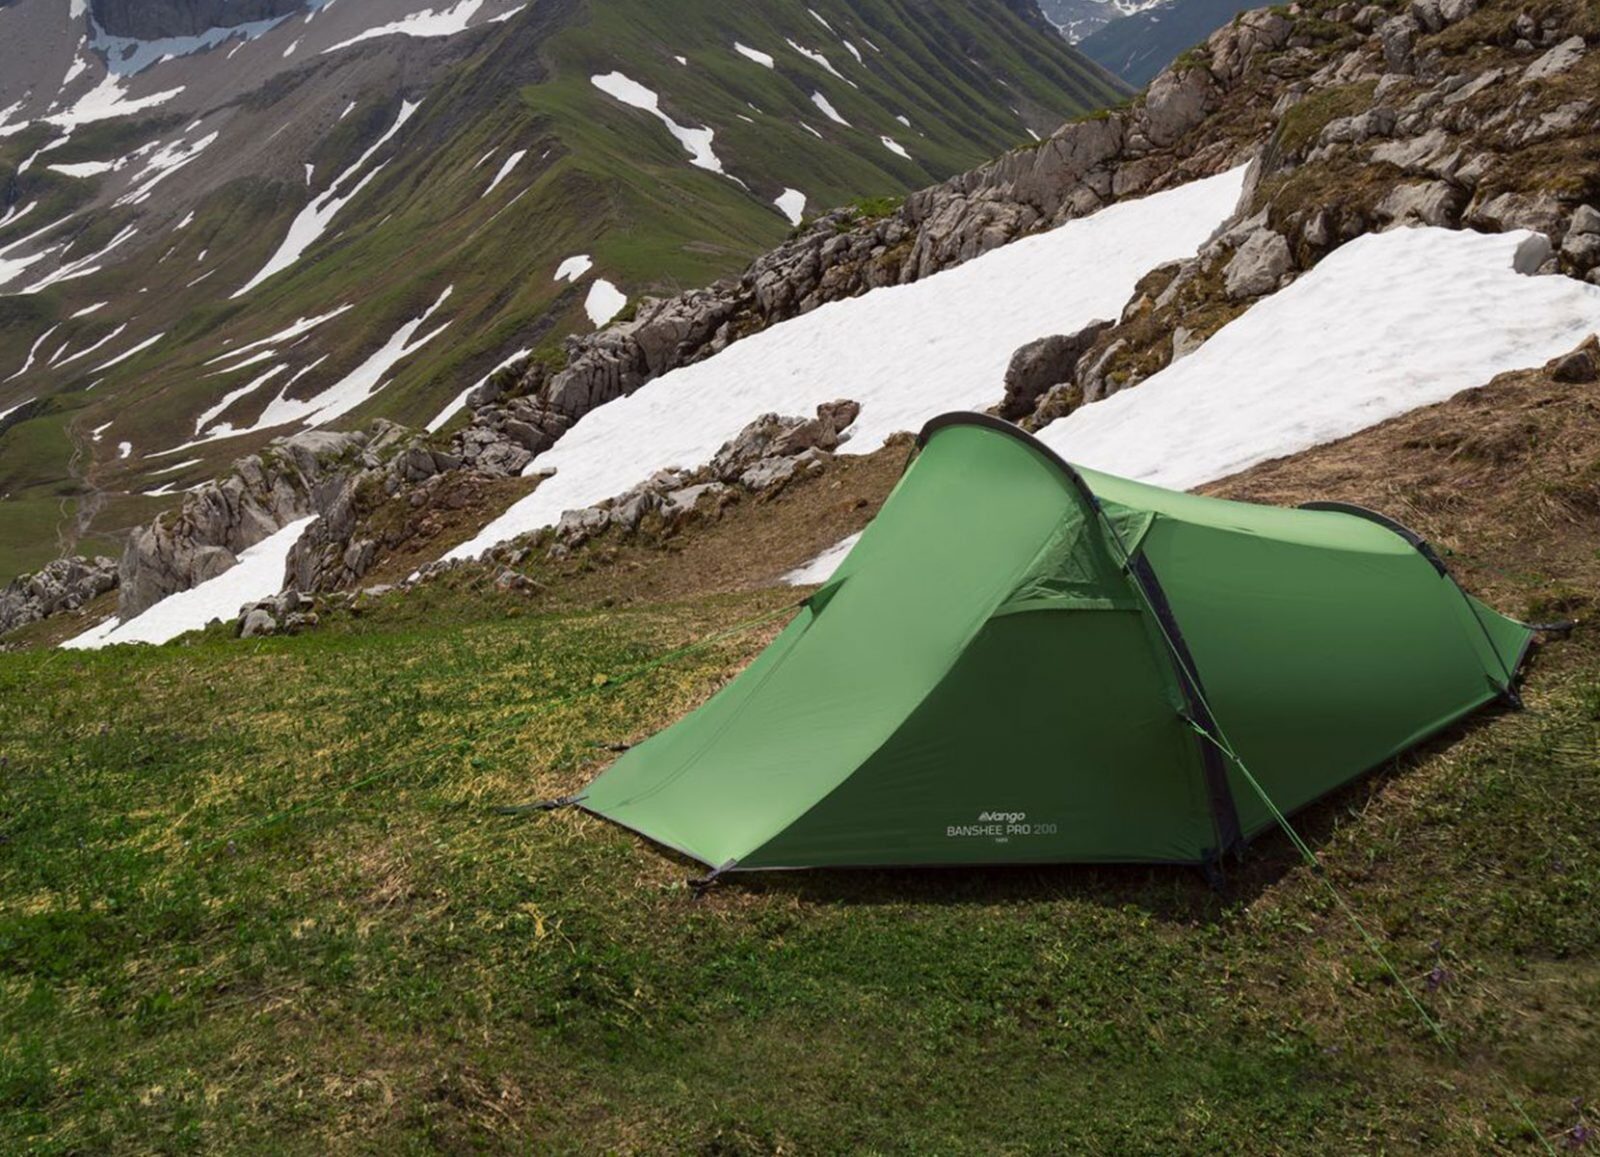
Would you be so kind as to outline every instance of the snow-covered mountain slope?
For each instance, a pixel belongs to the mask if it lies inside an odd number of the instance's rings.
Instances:
[[[857,197],[904,193],[1119,96],[1117,85],[1005,0],[936,0],[911,18],[884,0],[709,5],[696,0],[368,0],[87,6],[74,0],[15,0],[0,9],[0,405],[38,399],[0,437],[0,577],[56,553],[58,537],[99,545],[172,503],[172,496],[273,436],[303,425],[391,416],[420,426],[515,351],[558,357],[563,334],[588,331],[640,296],[715,280],[781,239],[798,217]],[[576,253],[593,264],[570,278],[553,276]],[[156,475],[175,461],[198,458],[175,478]]]
[[[660,469],[699,467],[744,425],[763,412],[808,413],[832,398],[847,398],[862,404],[848,449],[868,453],[897,431],[914,430],[938,412],[988,406],[998,400],[1007,363],[1015,347],[1046,334],[1073,330],[1118,312],[1137,281],[1154,266],[1192,254],[1233,211],[1241,191],[1242,169],[1161,194],[1126,202],[1015,243],[911,285],[888,287],[829,305],[745,339],[706,361],[667,373],[627,396],[589,413],[552,449],[529,463],[527,474],[554,472],[537,490],[447,557],[472,558],[499,542],[555,523],[563,513],[614,496]]]
[[[1162,0],[1038,0],[1039,9],[1069,42],[1076,44],[1107,24],[1129,14],[1137,13]]]
[[[1211,33],[1239,13],[1259,6],[1251,0],[1157,0],[1104,24],[1074,41],[1082,52],[1135,87],[1143,87],[1182,52],[1204,41]]]

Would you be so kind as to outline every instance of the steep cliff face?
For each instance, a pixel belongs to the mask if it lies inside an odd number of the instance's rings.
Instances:
[[[199,35],[212,28],[229,28],[248,23],[279,18],[310,6],[310,0],[91,0],[90,7],[96,21],[103,30],[115,36],[150,40]]]

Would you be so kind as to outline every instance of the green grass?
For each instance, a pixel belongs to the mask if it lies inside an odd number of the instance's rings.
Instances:
[[[621,611],[532,616],[518,599],[431,585],[300,638],[241,644],[218,633],[162,648],[0,654],[0,1150],[30,1152],[248,1150],[783,1152],[1532,1152],[1498,1084],[1508,1083],[1552,1137],[1577,1122],[1570,1101],[1597,1088],[1600,674],[1584,641],[1555,648],[1530,681],[1530,712],[1486,717],[1301,818],[1337,886],[1374,928],[1466,1057],[1461,1065],[1440,1050],[1283,839],[1262,840],[1219,896],[1188,870],[1085,868],[784,874],[728,881],[697,902],[683,885],[693,866],[579,812],[503,817],[492,808],[574,790],[608,758],[593,743],[637,740],[704,698],[761,644],[742,636],[623,682],[634,666],[792,597],[780,591]]]

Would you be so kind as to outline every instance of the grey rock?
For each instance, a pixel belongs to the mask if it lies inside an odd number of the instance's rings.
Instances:
[[[1177,74],[1170,70],[1159,75],[1147,91],[1145,107],[1148,137],[1151,143],[1159,147],[1172,145],[1200,123],[1210,109],[1214,92],[1209,72],[1202,68],[1192,68]]]
[[[1392,225],[1420,224],[1445,227],[1451,227],[1458,223],[1464,198],[1462,191],[1448,182],[1398,184],[1378,204],[1375,210],[1380,221]]]
[[[1072,381],[1077,362],[1102,332],[1113,323],[1106,321],[1096,321],[1073,334],[1047,336],[1026,344],[1014,351],[1005,374],[1003,399],[1000,406],[1001,416],[1014,421],[1032,411],[1039,397],[1055,385]]]
[[[1521,275],[1534,275],[1543,270],[1552,257],[1554,247],[1549,237],[1541,233],[1534,233],[1520,243],[1513,257],[1513,270]]]
[[[1526,82],[1548,79],[1568,71],[1582,59],[1586,51],[1586,44],[1582,36],[1572,36],[1558,44],[1529,65],[1523,72],[1522,79]]]
[[[1204,339],[1195,334],[1184,326],[1178,325],[1173,329],[1171,362],[1176,362],[1198,350],[1204,343]]]
[[[1554,235],[1558,234],[1565,214],[1561,204],[1550,194],[1502,193],[1470,206],[1463,217],[1463,223],[1484,231],[1509,231],[1517,229],[1529,229]]]
[[[1600,234],[1600,209],[1588,204],[1579,205],[1574,211],[1568,229],[1568,235],[1591,235]]]
[[[1580,273],[1600,265],[1600,234],[1584,232],[1584,233],[1569,232],[1561,247],[1562,256]]]
[[[1589,383],[1600,379],[1600,336],[1590,336],[1574,350],[1551,361],[1544,367],[1555,381],[1567,383]]]
[[[1292,254],[1285,238],[1277,232],[1263,228],[1252,234],[1238,249],[1223,271],[1225,290],[1230,299],[1237,300],[1272,292],[1293,266]]]
[[[1413,53],[1415,40],[1420,27],[1412,15],[1403,14],[1384,21],[1377,29],[1386,66],[1392,73],[1410,73],[1414,71]]]
[[[259,607],[247,609],[239,623],[239,635],[243,638],[253,638],[274,635],[278,629],[278,623],[268,611]]]

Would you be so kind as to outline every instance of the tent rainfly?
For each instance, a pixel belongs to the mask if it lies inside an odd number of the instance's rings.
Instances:
[[[1073,862],[1211,863],[1276,822],[1263,795],[1287,815],[1499,697],[1516,703],[1515,678],[1533,633],[1463,592],[1424,541],[1376,513],[1331,503],[1290,510],[1176,493],[1072,466],[1016,426],[979,414],[936,417],[919,434],[917,457],[835,575],[749,667],[698,710],[623,754],[571,802],[721,871],[808,867]]]

